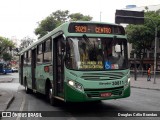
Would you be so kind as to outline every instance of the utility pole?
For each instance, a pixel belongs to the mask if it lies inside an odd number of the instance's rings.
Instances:
[[[102,12],[100,10],[100,23],[101,21],[101,16]]]
[[[156,73],[157,59],[157,25],[155,23],[155,47],[154,60],[154,84],[156,84]]]
[[[135,82],[137,79],[137,71],[136,58],[136,54],[134,52],[134,74]]]

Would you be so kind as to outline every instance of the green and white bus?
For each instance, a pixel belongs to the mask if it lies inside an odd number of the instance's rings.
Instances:
[[[27,93],[32,91],[41,93],[45,95],[53,106],[56,104],[58,100],[74,102],[97,101],[113,99],[125,98],[130,96],[130,71],[128,65],[128,58],[127,41],[124,28],[121,25],[98,22],[84,21],[79,21],[75,22],[67,22],[58,27],[52,31],[27,48],[20,52],[20,83],[25,86],[25,89]]]

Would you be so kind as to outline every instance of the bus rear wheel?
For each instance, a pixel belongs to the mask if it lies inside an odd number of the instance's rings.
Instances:
[[[33,91],[32,90],[28,88],[27,80],[25,80],[25,91],[28,95],[29,94]]]

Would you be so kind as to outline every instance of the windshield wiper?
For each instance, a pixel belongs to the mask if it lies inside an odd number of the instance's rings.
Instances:
[[[89,39],[85,33],[82,37],[83,37],[86,43],[89,43],[87,45],[92,48],[93,48],[93,47]]]

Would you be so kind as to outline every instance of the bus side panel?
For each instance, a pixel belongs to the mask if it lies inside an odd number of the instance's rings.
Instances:
[[[36,90],[39,92],[43,94],[45,94],[46,80],[49,80],[52,84],[53,80],[53,76],[51,72],[48,72],[53,70],[48,69],[50,70],[48,71],[44,71],[44,70],[46,66],[48,67],[52,65],[48,64],[45,64],[43,65],[37,65],[36,68],[35,72],[36,74],[35,73],[36,83]]]
[[[41,93],[45,94],[45,87],[46,77],[44,72],[44,68],[43,65],[37,65],[36,67],[35,74],[36,72],[35,76],[36,82],[35,80],[36,84],[35,82],[36,86],[36,90]]]

